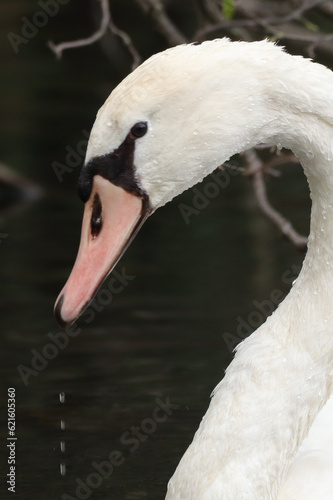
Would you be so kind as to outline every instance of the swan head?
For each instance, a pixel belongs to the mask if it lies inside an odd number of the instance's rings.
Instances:
[[[85,204],[80,247],[71,276],[58,298],[55,309],[58,320],[61,324],[71,323],[81,314],[142,224],[151,213],[180,193],[201,180],[235,153],[254,145],[265,115],[259,116],[261,93],[255,92],[258,79],[253,77],[248,64],[249,57],[244,49],[251,44],[218,40],[196,45],[178,46],[151,57],[126,78],[111,94],[98,113],[89,140],[85,162],[79,180],[79,195]],[[270,47],[275,47],[267,42],[260,42],[263,54]],[[245,125],[241,128],[239,116]],[[241,68],[242,78],[238,77]]]

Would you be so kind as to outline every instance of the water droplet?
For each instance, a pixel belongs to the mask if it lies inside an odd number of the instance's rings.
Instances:
[[[60,421],[60,426],[61,430],[64,430],[65,428],[65,421],[63,420]]]
[[[59,393],[59,399],[61,403],[64,403],[65,401],[65,394],[66,393],[63,392]]]
[[[60,444],[60,448],[61,452],[65,452],[65,441],[61,441]]]
[[[281,143],[278,143],[277,145],[277,149],[281,151],[283,147]]]
[[[67,475],[66,474],[66,464],[62,463],[60,465],[60,474],[63,476]]]

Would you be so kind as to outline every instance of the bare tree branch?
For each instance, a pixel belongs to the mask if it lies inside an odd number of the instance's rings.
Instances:
[[[32,201],[39,198],[43,195],[43,191],[41,187],[34,182],[19,174],[5,164],[0,163],[0,182],[8,187],[12,188],[16,190],[20,193],[20,201]]]
[[[263,212],[280,230],[296,247],[302,250],[306,249],[307,245],[307,238],[304,236],[299,234],[293,227],[290,221],[280,214],[277,210],[273,208],[268,199],[264,179],[263,171],[265,167],[263,163],[258,156],[254,149],[253,149],[243,153],[251,167],[250,168],[246,175],[251,177],[257,201],[260,208]]]
[[[102,14],[100,27],[97,31],[87,38],[67,42],[63,42],[57,45],[50,41],[47,44],[59,60],[61,58],[64,50],[76,48],[90,45],[101,39],[106,33],[107,29],[120,38],[123,44],[129,52],[133,59],[132,70],[136,68],[141,62],[141,57],[135,47],[129,35],[115,25],[111,17],[111,13],[109,7],[109,0],[99,0],[101,4],[101,14]]]
[[[315,58],[315,51],[321,44],[325,42],[329,42],[333,40],[333,34],[321,35],[299,35],[291,33],[284,33],[280,31],[276,34],[278,34],[278,38],[285,40],[291,40],[304,42],[309,44],[307,48],[307,52],[310,58]],[[333,48],[330,48],[330,52],[333,53]]]
[[[295,8],[282,15],[276,10],[275,16],[270,8],[263,9],[263,0],[252,3],[254,7],[250,10],[248,1],[235,1],[236,12],[239,18],[223,19],[221,7],[222,0],[197,0],[197,7],[203,15],[204,22],[208,20],[214,24],[207,25],[197,31],[193,39],[201,41],[205,39],[215,31],[220,30],[234,33],[242,28],[242,37],[252,39],[251,29],[258,29],[276,39],[304,41],[311,58],[319,44],[333,40],[333,35],[312,31],[301,17],[312,9],[318,8],[325,12],[332,2],[325,0],[304,0],[295,4]],[[292,156],[277,157],[264,163],[260,158],[255,150],[250,150],[244,154],[250,166],[245,173],[252,181],[256,198],[261,209],[270,220],[300,249],[306,248],[307,238],[299,234],[293,227],[290,221],[283,216],[271,205],[266,192],[266,187],[264,179],[264,171],[275,177],[281,174],[274,168],[279,164],[288,161],[298,161]],[[55,45],[52,41],[48,44],[59,59],[62,55],[63,51],[72,48],[82,47],[94,43],[102,38],[108,29],[119,38],[133,58],[132,70],[140,64],[141,58],[129,35],[117,27],[112,20],[109,4],[109,0],[99,0],[101,7],[101,21],[99,29],[88,38],[69,42],[65,42]],[[166,12],[163,0],[131,0],[136,3],[143,12],[151,17],[154,25],[171,46],[187,43],[188,39],[173,22]],[[295,21],[301,21],[301,25],[294,31]],[[260,17],[260,12],[266,12],[265,17]]]
[[[291,11],[287,14],[283,16],[273,17],[262,19],[253,14],[247,9],[242,8],[242,12],[249,18],[253,20],[256,24],[260,25],[266,29],[271,27],[270,25],[289,23],[295,20],[299,20],[302,15],[308,11],[322,4],[327,2],[329,0],[304,0],[302,4],[297,8]]]
[[[222,12],[222,8],[221,4],[222,4],[221,0],[216,1],[212,0],[203,0],[203,7],[210,19],[214,22],[221,22],[223,19]]]
[[[110,21],[108,27],[112,33],[119,37],[125,47],[129,52],[133,59],[132,68],[133,71],[141,62],[141,57],[134,45],[130,37],[127,33],[122,30],[121,30],[116,26],[115,25],[113,21],[110,16]]]
[[[264,19],[259,18],[246,9],[243,10],[244,14],[250,18],[269,33],[278,39],[289,40],[293,40],[305,42],[309,44],[307,48],[308,55],[313,58],[315,57],[315,50],[320,44],[326,41],[330,41],[333,39],[333,35],[329,34],[325,35],[319,34],[301,34],[286,32],[278,28],[274,28],[274,25],[291,23],[292,21],[299,20],[303,14],[312,9],[328,2],[328,0],[305,0],[299,7],[293,10],[286,15],[281,17],[272,17]]]
[[[54,44],[54,42],[50,41],[48,43],[49,48],[53,51],[58,59],[60,59],[64,50],[76,48],[90,45],[101,39],[104,35],[109,25],[111,19],[108,0],[99,0],[101,4],[102,14],[101,24],[99,29],[97,31],[87,38],[73,41],[65,42],[58,44]]]
[[[200,40],[204,39],[213,32],[219,30],[224,30],[228,31],[237,28],[254,28],[259,26],[275,36],[278,32],[272,27],[275,25],[286,24],[299,19],[301,15],[318,6],[327,2],[329,0],[305,0],[298,8],[293,10],[284,16],[272,16],[264,18],[261,18],[242,6],[238,6],[237,10],[245,16],[245,19],[238,19],[224,20],[215,24],[207,26],[199,30],[195,35],[194,39]]]
[[[166,13],[163,5],[161,0],[135,0],[136,2],[145,13],[149,13],[154,20],[159,31],[164,35],[168,42],[171,46],[181,44],[187,43],[189,41],[187,39],[178,29],[172,22]]]

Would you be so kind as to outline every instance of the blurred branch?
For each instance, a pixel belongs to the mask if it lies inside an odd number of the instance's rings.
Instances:
[[[187,38],[178,29],[173,23],[166,13],[163,4],[161,0],[135,0],[144,13],[149,13],[155,22],[158,29],[165,37],[168,41],[171,46],[181,44],[187,43]]]
[[[250,166],[249,170],[246,173],[247,176],[251,177],[257,201],[259,206],[262,211],[280,230],[298,249],[303,250],[307,248],[307,238],[304,236],[299,234],[293,227],[290,221],[280,214],[277,210],[273,208],[268,199],[266,189],[264,178],[264,171],[268,167],[262,162],[254,148],[244,153],[244,154]],[[273,162],[276,164],[282,160],[280,160]],[[272,164],[270,161],[270,168]]]
[[[115,26],[110,16],[110,21],[108,27],[112,33],[119,37],[121,40],[123,44],[133,58],[132,69],[133,71],[141,62],[141,57],[134,45],[130,37],[127,33]]]
[[[206,25],[195,33],[193,40],[204,40],[215,31],[222,30],[228,32],[242,28],[248,29],[261,27],[268,34],[277,39],[302,41],[308,44],[307,50],[310,57],[314,57],[315,50],[321,43],[333,41],[333,34],[323,34],[310,32],[302,33],[288,32],[278,26],[287,25],[294,21],[298,21],[303,14],[316,7],[325,7],[329,0],[304,0],[301,5],[284,15],[261,17],[251,11],[240,2],[236,6],[237,11],[243,18],[223,19],[222,13],[216,0],[202,0],[202,6],[208,19],[215,20],[215,24]],[[117,27],[112,20],[109,5],[109,0],[98,0],[101,5],[101,21],[99,29],[87,38],[56,44],[49,40],[48,45],[59,60],[61,58],[64,50],[90,45],[101,39],[108,29],[120,39],[133,58],[132,70],[140,64],[141,58],[129,35]],[[145,14],[149,14],[152,18],[156,27],[163,34],[170,46],[187,43],[187,38],[175,25],[167,14],[162,0],[133,0]]]
[[[34,182],[19,174],[5,164],[0,163],[0,183],[1,183],[18,190],[21,194],[21,198],[28,199],[34,199],[40,197],[42,194],[42,188],[36,184]]]
[[[222,13],[222,8],[221,6],[222,0],[220,0],[217,2],[213,0],[203,0],[202,4],[204,9],[206,13],[213,22],[221,22],[223,18]]]
[[[77,48],[91,45],[101,39],[106,33],[107,29],[120,38],[123,44],[132,56],[133,60],[132,69],[135,69],[141,62],[141,58],[130,37],[127,33],[119,29],[114,23],[111,17],[111,14],[109,6],[109,0],[99,0],[101,4],[101,23],[99,29],[89,37],[73,41],[63,42],[59,44],[55,44],[51,41],[48,42],[48,46],[55,54],[58,59],[61,58],[64,50]]]
[[[286,24],[299,19],[306,12],[327,2],[329,0],[305,0],[299,7],[282,16],[270,16],[265,18],[261,18],[254,14],[248,9],[240,5],[236,7],[237,11],[246,17],[243,19],[234,19],[228,20],[226,19],[198,30],[194,37],[197,40],[202,40],[213,33],[214,31],[223,30],[229,31],[238,28],[254,28],[259,26],[269,33],[275,36],[280,35],[281,38],[281,30],[277,30],[272,27],[275,25],[279,25]],[[314,41],[312,36],[311,42]]]
[[[49,48],[53,51],[58,59],[60,59],[64,50],[76,48],[90,45],[101,39],[105,34],[110,22],[111,17],[110,13],[108,0],[99,0],[101,4],[102,14],[101,24],[99,29],[94,33],[90,36],[84,39],[74,40],[76,41],[63,42],[59,44],[54,44],[54,42],[50,41],[48,43]]]
[[[274,16],[263,19],[259,18],[251,13],[248,9],[242,7],[242,12],[248,17],[255,23],[258,24],[267,29],[272,25],[280,24],[289,23],[295,20],[299,20],[302,15],[308,11],[322,4],[327,3],[328,0],[304,0],[302,4],[299,7],[292,10],[287,14],[283,16]]]
[[[267,36],[277,39],[289,41],[295,40],[304,42],[305,47],[311,58],[319,45],[325,42],[333,41],[333,33],[317,30],[317,26],[306,19],[305,15],[311,10],[317,8],[320,20],[324,15],[326,20],[333,16],[333,2],[326,0],[306,0],[295,2],[284,2],[261,0],[237,0],[232,1],[233,9],[231,19],[224,18],[222,10],[223,0],[194,0],[195,7],[199,13],[204,26],[195,33],[193,40],[203,41],[217,31],[221,31],[227,34],[231,33],[233,37],[252,40]],[[289,156],[277,157],[265,162],[260,159],[256,150],[252,150],[244,154],[250,166],[245,173],[252,181],[256,198],[260,208],[265,214],[293,243],[297,247],[303,249],[307,246],[307,238],[297,232],[293,227],[290,221],[283,216],[271,205],[267,195],[264,177],[264,173],[268,173],[273,176],[278,176],[279,172],[273,168],[283,161],[296,161],[294,157]],[[123,31],[116,26],[112,19],[109,4],[110,0],[94,0],[99,2],[101,7],[101,18],[100,27],[90,37],[79,40],[61,43],[57,45],[52,42],[48,44],[59,59],[64,50],[90,45],[101,39],[109,30],[120,39],[133,58],[132,70],[140,64],[141,58],[128,33]],[[170,46],[187,43],[187,37],[174,23],[170,18],[165,8],[166,0],[130,0],[135,4],[147,15],[152,19],[152,25],[163,35]],[[324,47],[333,53],[328,44]],[[181,3],[174,1],[173,6]],[[283,7],[284,13],[280,13]]]
[[[44,195],[42,187],[29,179],[19,174],[14,170],[0,162],[0,184],[6,187],[6,193],[7,193],[2,201],[0,208],[0,221],[1,223],[4,216],[12,215],[23,209],[25,207],[30,203],[39,199]],[[0,240],[9,236],[5,233],[0,233]]]
[[[245,8],[243,11],[247,16],[273,36],[279,39],[300,41],[308,43],[307,51],[310,57],[315,58],[315,49],[323,42],[333,40],[333,34],[326,34],[328,35],[310,33],[304,34],[287,32],[280,28],[274,28],[274,25],[287,24],[300,19],[302,15],[308,11],[324,4],[328,2],[328,0],[305,0],[301,5],[284,16],[278,17],[271,17],[264,19],[258,18]]]

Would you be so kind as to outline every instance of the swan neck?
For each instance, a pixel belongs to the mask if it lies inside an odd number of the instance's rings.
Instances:
[[[222,381],[215,390],[211,404],[193,441],[170,484],[167,499],[194,498],[209,500],[213,498],[276,499],[285,473],[318,413],[326,402],[332,389],[333,337],[328,325],[333,323],[333,166],[333,103],[332,96],[333,80],[332,73],[319,65],[281,53],[282,68],[274,59],[269,71],[250,81],[248,94],[242,89],[244,95],[256,104],[249,114],[244,106],[248,126],[240,131],[234,144],[238,152],[261,142],[269,142],[292,150],[300,160],[309,183],[312,202],[311,225],[308,250],[300,275],[288,296],[271,317],[254,333],[239,346],[235,358]],[[216,470],[216,477],[193,479],[192,497],[179,494],[182,477],[202,469],[203,463],[206,470]]]

